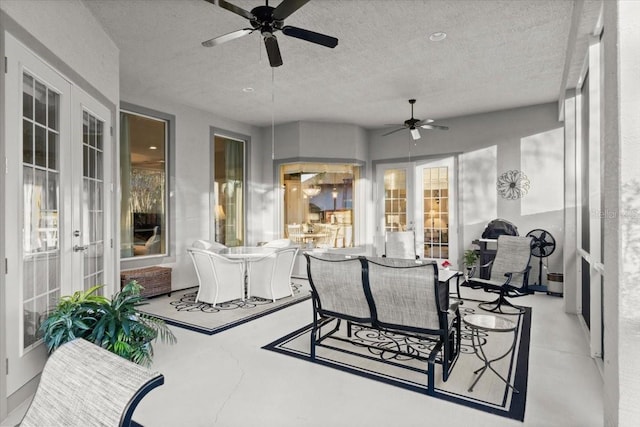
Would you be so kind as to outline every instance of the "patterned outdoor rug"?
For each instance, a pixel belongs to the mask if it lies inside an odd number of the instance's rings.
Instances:
[[[443,382],[441,365],[437,364],[435,371],[435,393],[434,397],[520,421],[524,419],[527,385],[531,313],[529,307],[522,316],[502,316],[517,322],[514,351],[491,365],[520,392],[515,394],[491,369],[486,371],[475,386],[472,392],[467,391],[476,376],[473,372],[484,365],[471,344],[471,332],[463,323],[461,336],[462,340],[461,353],[447,382]],[[400,356],[388,350],[401,349],[417,355],[425,356],[434,345],[429,342],[354,326],[352,337],[346,337],[346,324],[344,320],[335,337],[327,338],[316,346],[316,363],[413,391],[426,394],[427,390],[426,362],[404,355]],[[263,347],[268,350],[310,361],[310,339],[311,323]],[[513,344],[514,332],[480,332],[483,348],[490,359],[506,353]],[[465,300],[461,308],[461,316],[474,313],[488,314],[476,306],[481,301]],[[336,325],[332,323],[322,328],[324,334]]]
[[[213,306],[209,304],[195,301],[198,287],[172,292],[172,296],[162,296],[149,299],[146,304],[139,307],[140,312],[147,313],[162,319],[168,324],[206,334],[212,335],[256,319],[306,300],[310,298],[310,288],[307,280],[293,278],[294,296],[282,298],[275,302],[261,298],[253,297],[246,300],[236,300]]]

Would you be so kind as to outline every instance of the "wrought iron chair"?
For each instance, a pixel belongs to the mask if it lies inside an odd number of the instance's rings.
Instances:
[[[211,252],[216,252],[216,253],[223,249],[227,248],[227,246],[221,243],[213,241],[203,240],[197,240],[193,243],[192,247],[194,248],[207,250]]]
[[[479,304],[480,308],[487,311],[511,315],[518,315],[525,312],[524,307],[514,305],[505,298],[522,296],[532,293],[528,288],[528,277],[531,268],[529,264],[531,256],[531,237],[502,235],[498,237],[496,255],[494,259],[480,268],[490,267],[490,279],[468,278],[468,285],[473,288],[483,288],[487,292],[498,293],[499,297],[493,301]]]
[[[414,231],[400,231],[396,232],[387,232],[385,236],[385,252],[383,256],[389,258],[412,259],[418,259],[419,257],[416,252],[415,237]]]
[[[244,299],[245,287],[245,264],[243,259],[230,259],[216,253],[209,251],[192,247],[187,249],[195,268],[199,284],[198,292],[196,298],[196,302],[204,302],[213,305],[237,299]]]
[[[278,299],[288,296],[293,296],[293,289],[291,286],[291,276],[298,249],[297,247],[278,249],[277,251],[264,257],[255,260],[249,259],[247,263],[248,291],[248,296],[270,299],[274,302]]]
[[[77,339],[62,345],[51,354],[46,363],[35,395],[20,425],[22,427],[51,426],[127,426],[140,425],[131,420],[134,410],[143,397],[153,389],[164,383],[164,376],[127,360],[84,339]]]

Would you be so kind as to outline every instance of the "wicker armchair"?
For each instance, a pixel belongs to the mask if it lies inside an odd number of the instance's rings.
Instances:
[[[204,302],[213,305],[237,299],[244,299],[245,287],[245,277],[244,260],[240,259],[230,259],[222,256],[216,253],[201,249],[193,248],[187,250],[191,257],[195,268],[199,283],[198,293],[196,297],[196,302]]]
[[[291,286],[291,276],[298,249],[297,247],[280,249],[273,253],[261,258],[248,260],[247,264],[248,290],[249,296],[270,299],[274,302],[278,299],[288,296],[293,296],[293,290]]]
[[[127,360],[83,339],[76,339],[61,346],[52,353],[46,363],[35,395],[20,425],[21,427],[60,426],[123,426],[140,425],[132,421],[132,414],[141,399],[153,389],[164,383],[164,376]]]
[[[498,237],[496,257],[490,262],[480,267],[490,267],[490,279],[470,278],[467,284],[473,288],[484,288],[485,292],[498,293],[499,297],[494,301],[478,304],[483,310],[510,315],[522,314],[526,310],[522,307],[514,305],[508,301],[505,297],[516,297],[526,295],[531,293],[528,288],[529,264],[531,256],[531,237],[502,235]]]

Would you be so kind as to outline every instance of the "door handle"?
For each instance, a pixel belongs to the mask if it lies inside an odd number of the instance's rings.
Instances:
[[[73,251],[76,252],[84,252],[89,248],[88,244],[87,246],[82,246],[76,245],[73,247]]]

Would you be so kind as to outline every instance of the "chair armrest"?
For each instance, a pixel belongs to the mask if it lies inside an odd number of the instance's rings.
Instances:
[[[493,264],[494,260],[490,260],[490,261],[483,265],[480,265],[481,268],[487,268],[491,266]]]
[[[507,277],[507,279],[504,285],[508,285],[510,282],[512,278],[512,275],[516,274],[520,274],[527,275],[531,268],[531,266],[527,266],[524,270],[520,271],[513,272],[509,272],[505,273],[505,277]]]

